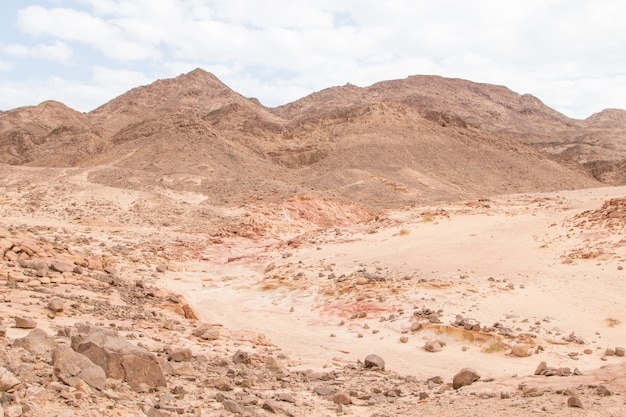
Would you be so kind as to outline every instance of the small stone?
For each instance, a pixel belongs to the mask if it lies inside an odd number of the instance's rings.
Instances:
[[[624,357],[626,352],[626,351],[624,347],[616,347],[615,350],[615,355],[619,357]]]
[[[30,318],[19,316],[15,316],[16,328],[31,329],[33,329],[37,327],[37,322],[34,320]]]
[[[157,266],[156,269],[157,272],[162,273],[166,272],[168,268],[167,269],[167,265],[163,264],[161,264]]]
[[[544,361],[542,361],[535,370],[534,375],[542,375],[547,369],[547,363]]]
[[[336,394],[332,397],[332,401],[337,404],[346,405],[348,405],[352,403],[351,399],[349,395],[343,392],[341,392]]]
[[[10,371],[5,368],[0,366],[0,391],[5,392],[9,390],[20,383],[20,380]]]
[[[281,412],[281,408],[277,402],[273,400],[269,399],[263,403],[262,408],[263,409],[270,412],[274,414]]]
[[[615,353],[615,349],[611,348],[607,348],[605,351],[605,356],[615,356],[616,352]]]
[[[176,349],[171,352],[169,356],[170,360],[177,362],[187,362],[191,360],[193,356],[191,350],[189,349]]]
[[[457,373],[453,378],[453,388],[456,389],[469,385],[480,379],[480,375],[477,372],[470,368],[464,368]]]
[[[429,394],[425,392],[420,392],[419,395],[419,400],[421,401],[425,400],[429,398]]]
[[[385,366],[385,361],[379,356],[374,354],[370,354],[365,358],[364,363],[364,367],[367,368],[376,368],[382,370],[384,370]]]
[[[228,399],[227,399],[222,402],[223,407],[228,411],[234,414],[238,414],[241,415],[245,414],[245,409],[239,404],[235,401]]]
[[[232,361],[236,364],[242,363],[243,364],[249,364],[252,362],[248,353],[240,350],[237,350],[233,356]]]
[[[511,347],[511,352],[514,356],[519,357],[526,357],[530,356],[529,350],[529,346],[524,344],[516,344]]]
[[[401,336],[400,338],[400,342],[403,343],[407,343],[408,341],[408,337],[406,336]]]
[[[214,387],[219,390],[222,391],[232,391],[234,388],[233,384],[230,378],[226,377],[227,376],[223,376],[218,378],[213,382]]]
[[[583,408],[583,406],[581,400],[576,396],[570,396],[567,401],[567,403],[568,407],[579,408]]]
[[[440,342],[441,341],[434,340],[436,341],[427,341],[425,344],[424,349],[429,352],[433,352],[433,353],[442,351],[442,346]]]
[[[599,385],[596,390],[596,394],[600,396],[610,396],[611,394],[610,390],[605,386],[603,385]]]
[[[62,299],[58,298],[54,298],[49,301],[48,306],[48,310],[49,308],[52,312],[57,313],[63,312],[64,308],[64,302]]]
[[[413,332],[418,331],[422,329],[422,325],[421,323],[416,321],[411,324],[411,326],[410,330]]]

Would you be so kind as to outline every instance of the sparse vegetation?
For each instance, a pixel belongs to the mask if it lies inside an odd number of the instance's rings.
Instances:
[[[410,230],[405,229],[401,229],[398,234],[400,236],[405,236],[410,234]]]
[[[619,326],[621,323],[622,322],[618,319],[614,318],[607,318],[606,320],[607,326],[613,328]]]
[[[495,338],[491,339],[487,342],[486,343],[481,350],[484,353],[488,353],[488,354],[500,352],[504,351],[508,348],[506,344],[500,340]]]

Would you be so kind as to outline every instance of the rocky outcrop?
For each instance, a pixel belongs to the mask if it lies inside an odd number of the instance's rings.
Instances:
[[[72,337],[72,346],[75,351],[82,354],[104,369],[107,377],[124,380],[128,383],[132,390],[137,391],[144,390],[146,386],[150,388],[161,386],[166,386],[166,379],[162,368],[155,355],[142,348],[138,347],[127,341],[116,336],[114,332],[109,329],[103,329],[94,327],[82,326],[86,328],[81,329],[84,333]]]

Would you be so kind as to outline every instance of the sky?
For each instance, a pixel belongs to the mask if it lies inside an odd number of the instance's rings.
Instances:
[[[364,87],[377,82],[422,74],[437,75],[505,86],[520,94],[533,94],[549,106],[570,117],[582,119],[606,108],[626,108],[626,0],[208,0],[2,0],[0,4],[0,111],[54,99],[85,113],[135,87],[201,68],[211,72],[232,89],[247,97],[256,97],[269,108],[285,104],[319,90],[348,83]]]

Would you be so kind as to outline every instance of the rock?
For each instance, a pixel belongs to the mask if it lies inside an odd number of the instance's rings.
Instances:
[[[154,408],[156,407],[151,407],[146,414],[147,417],[170,417],[174,414],[173,413],[167,410],[160,409]]]
[[[20,384],[20,380],[10,371],[5,368],[0,366],[0,392],[4,392],[8,391],[12,388],[19,384]]]
[[[612,393],[610,391],[607,387],[603,385],[599,385],[596,390],[596,394],[600,396],[610,396]]]
[[[476,381],[480,379],[480,375],[477,372],[470,368],[464,368],[457,373],[453,378],[453,388],[456,389],[469,385]]]
[[[269,399],[263,403],[262,408],[263,409],[275,414],[280,413],[282,409],[276,401]]]
[[[605,355],[608,356],[615,356],[615,352],[616,353],[614,349],[612,348],[607,348],[605,351]]]
[[[332,400],[334,403],[344,405],[348,405],[352,403],[350,396],[346,393],[345,392],[341,392],[334,395],[333,394]]]
[[[542,396],[544,395],[544,391],[538,388],[534,387],[528,387],[523,390],[523,396],[526,397],[537,397]]]
[[[157,272],[162,273],[166,272],[168,268],[167,265],[163,264],[161,264],[157,266],[156,269]]]
[[[544,373],[547,368],[547,363],[544,361],[542,361],[535,370],[534,375],[542,375],[542,373]]]
[[[442,351],[442,346],[440,342],[441,341],[434,340],[436,341],[427,341],[424,346],[424,349],[429,352],[438,352]]]
[[[170,353],[169,358],[171,360],[177,362],[187,362],[191,360],[193,356],[191,350],[189,349],[175,349]]]
[[[364,363],[364,367],[367,368],[373,368],[377,369],[384,370],[385,366],[385,361],[379,356],[374,354],[370,354],[365,358]]]
[[[42,329],[34,329],[25,337],[15,340],[13,344],[14,347],[20,347],[27,350],[37,357],[43,358],[45,362],[52,363],[52,354],[58,345],[54,338],[50,336]]]
[[[423,326],[421,326],[423,325],[419,322],[416,321],[412,323],[411,326],[410,330],[413,332],[415,332],[421,330]]]
[[[70,262],[66,261],[53,261],[55,262],[51,262],[49,268],[54,271],[62,273],[65,272],[72,272],[74,268],[74,264]]]
[[[530,356],[529,350],[529,346],[524,344],[516,344],[511,347],[511,352],[514,356],[519,357],[526,357]]]
[[[270,370],[271,371],[284,374],[288,374],[289,372],[286,368],[277,358],[273,357],[268,357],[265,364],[266,368]]]
[[[408,337],[406,336],[401,336],[399,340],[402,343],[407,343],[408,341]]]
[[[112,330],[90,327],[88,333],[72,337],[72,349],[86,356],[93,362],[103,368],[108,378],[121,379],[125,380],[134,392],[140,389],[141,384],[146,384],[150,387],[166,386],[166,380],[160,364],[155,355],[127,341],[116,336]]]
[[[250,364],[251,360],[249,354],[243,351],[239,350],[237,350],[234,355],[233,354],[232,361],[236,364],[240,364],[238,363],[245,364]]]
[[[242,415],[246,412],[244,408],[239,404],[235,401],[227,399],[222,402],[222,404],[226,410],[234,414],[237,414]]]
[[[579,408],[583,408],[582,401],[576,396],[570,396],[567,401],[567,403],[568,407]]]
[[[101,390],[105,389],[106,375],[103,369],[99,366],[95,364],[85,356],[72,350],[69,346],[59,346],[53,353],[53,364],[55,376],[69,386],[76,387],[79,385],[79,381],[83,381],[92,387]]]
[[[215,388],[221,391],[231,391],[234,389],[234,385],[229,377],[225,376],[221,376],[212,382]]]
[[[624,357],[626,352],[626,351],[624,347],[616,347],[615,350],[615,355],[619,357]]]
[[[19,316],[15,316],[16,328],[31,329],[33,329],[37,327],[37,322],[34,320],[30,318]]]
[[[57,313],[63,312],[64,308],[64,302],[62,299],[58,298],[54,298],[49,301],[48,306],[48,310],[49,308],[52,312]]]
[[[315,393],[321,396],[326,397],[327,397],[333,394],[337,391],[337,390],[338,389],[327,386],[319,386],[314,389]]]

